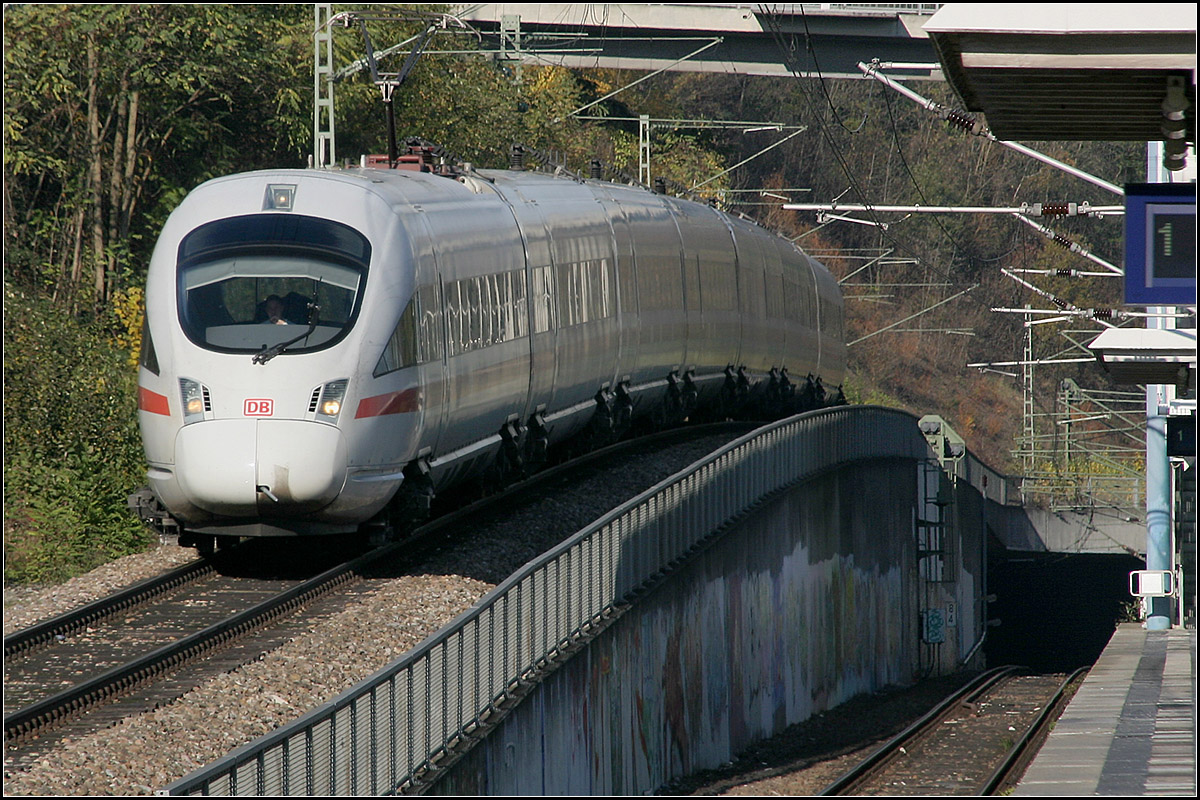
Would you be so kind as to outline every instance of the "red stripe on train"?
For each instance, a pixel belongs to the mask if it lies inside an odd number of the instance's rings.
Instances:
[[[420,390],[414,387],[407,390],[361,399],[355,415],[355,419],[398,413],[406,413],[418,411],[420,406]]]
[[[152,413],[170,416],[169,406],[169,402],[166,396],[157,393],[140,386],[138,388],[138,409]]]

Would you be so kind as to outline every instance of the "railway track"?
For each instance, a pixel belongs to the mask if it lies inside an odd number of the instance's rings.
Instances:
[[[174,590],[134,594],[128,607],[104,597],[81,626],[70,620],[70,633],[57,633],[9,658],[6,639],[5,710],[5,742],[10,748],[41,736],[49,730],[106,705],[105,712],[71,728],[76,732],[111,723],[124,716],[151,708],[190,688],[198,674],[186,667],[225,650],[230,658],[210,664],[210,669],[225,670],[259,654],[274,643],[269,637],[260,637],[257,648],[237,648],[241,640],[353,579],[358,560],[338,564],[311,577],[311,568],[292,562],[286,571],[273,570],[269,576],[249,577],[230,567],[233,559],[259,557],[266,548],[252,544],[227,551],[219,563],[203,562]],[[12,637],[15,641],[38,639],[21,632]],[[299,569],[310,572],[304,578],[286,574]],[[152,592],[160,582],[157,578],[143,589]]]
[[[1017,667],[1002,667],[987,671],[948,698],[823,790],[821,795],[989,795],[1002,793],[1019,779],[1036,748],[1063,707],[1068,689],[1082,676],[1084,669],[1069,675],[1026,675]]]
[[[395,570],[398,561],[414,562],[435,549],[465,523],[488,513],[501,514],[541,493],[550,493],[582,471],[612,469],[632,450],[668,447],[706,437],[734,438],[755,427],[744,422],[679,429],[612,446],[541,473],[506,490],[422,526],[409,537],[346,560],[336,559],[334,550],[318,556],[333,561],[313,576],[313,551],[305,550],[293,564],[247,576],[247,567],[282,552],[275,542],[254,541],[209,560],[202,560],[6,638],[5,739],[10,754],[35,742],[92,730],[173,700],[215,673],[231,670],[266,653],[290,637],[288,627],[302,626],[295,612],[339,595],[371,571]]]

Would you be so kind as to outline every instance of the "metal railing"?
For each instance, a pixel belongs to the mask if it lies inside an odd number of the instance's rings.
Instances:
[[[396,662],[321,707],[170,785],[162,794],[260,795],[265,794],[348,795],[414,791],[428,784],[498,722],[550,670],[615,619],[642,592],[733,521],[774,494],[825,471],[857,461],[884,458],[922,460],[932,456],[912,414],[878,407],[849,406],[804,414],[766,426],[726,446],[619,507],[523,567],[450,624]]]

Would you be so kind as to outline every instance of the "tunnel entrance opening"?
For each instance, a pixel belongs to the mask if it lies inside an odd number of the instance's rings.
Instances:
[[[998,626],[990,627],[984,647],[988,665],[1019,664],[1040,672],[1066,672],[1095,663],[1119,622],[1136,621],[1137,600],[1129,594],[1128,572],[1144,568],[1144,561],[1132,555],[1033,553],[1006,550],[993,540],[988,565],[989,593],[997,598],[989,606],[988,619],[1001,621]]]

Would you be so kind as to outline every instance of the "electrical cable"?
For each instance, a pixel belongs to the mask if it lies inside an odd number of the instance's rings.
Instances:
[[[760,13],[767,22],[767,26],[787,68],[797,80],[797,85],[829,146],[834,159],[842,170],[850,186],[862,205],[870,205],[862,188],[855,177],[823,117],[816,109],[816,104],[802,82],[803,74],[798,72],[777,22],[775,13],[766,7],[759,5]],[[898,250],[915,258],[920,264],[925,264],[925,260],[910,246],[892,235],[882,227],[882,222],[874,211],[867,211],[870,218],[880,229],[880,236],[888,241]],[[957,279],[946,270],[926,264],[926,268],[931,269],[955,285],[966,285],[963,281]],[[980,309],[991,310],[983,300],[973,296],[968,296],[968,300],[973,301]]]
[[[853,129],[848,128],[834,105],[825,83],[815,49],[812,44],[813,38],[809,30],[807,16],[803,4],[800,9],[805,31],[806,43],[806,50],[810,55],[818,78],[818,82],[826,101],[839,125],[849,133],[856,134],[862,129],[869,117],[865,115],[857,127]]]

